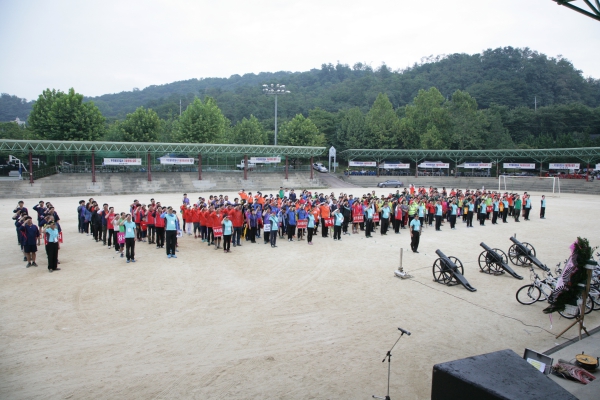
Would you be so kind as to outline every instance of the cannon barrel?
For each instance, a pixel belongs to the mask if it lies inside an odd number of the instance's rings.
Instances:
[[[458,282],[462,285],[468,290],[472,292],[476,291],[459,271],[455,263],[450,260],[442,251],[438,249],[435,253],[439,256],[443,263],[448,269],[451,274],[453,275],[457,282]]]
[[[528,258],[530,262],[546,272],[550,270],[547,266],[543,264],[540,260],[536,258],[528,248],[515,238],[514,237],[510,237],[510,239],[519,249],[523,254],[524,256]]]

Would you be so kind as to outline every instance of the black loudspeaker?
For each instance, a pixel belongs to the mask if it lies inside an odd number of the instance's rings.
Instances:
[[[542,373],[510,349],[499,351],[434,365],[433,371],[431,400],[461,400],[470,399],[485,400],[492,399],[515,400],[578,400],[575,397]]]

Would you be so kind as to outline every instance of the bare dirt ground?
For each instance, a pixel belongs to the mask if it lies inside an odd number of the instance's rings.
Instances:
[[[367,399],[373,394],[385,395],[387,364],[380,362],[399,334],[397,326],[413,332],[401,339],[392,355],[391,398],[429,399],[433,364],[507,348],[521,354],[526,347],[543,351],[567,340],[554,337],[571,322],[554,315],[552,327],[542,303],[523,307],[515,299],[516,289],[530,282],[527,268],[513,267],[526,278],[521,281],[507,275],[495,277],[478,272],[479,242],[508,251],[512,234],[534,245],[539,259],[551,267],[568,257],[569,246],[578,236],[587,237],[593,246],[599,245],[600,197],[564,194],[559,198],[548,198],[547,219],[539,220],[539,196],[534,196],[532,221],[467,228],[460,221],[452,232],[447,224],[440,233],[431,228],[424,230],[418,255],[410,252],[408,231],[367,240],[363,235],[343,236],[342,242],[316,237],[314,246],[279,239],[279,248],[246,242],[227,255],[188,237],[181,238],[178,259],[167,259],[164,251],[144,243],[136,244],[137,263],[130,265],[90,237],[77,233],[76,210],[78,198],[51,198],[59,213],[65,237],[59,256],[62,270],[48,274],[43,246],[38,253],[39,267],[26,269],[17,245],[11,212],[18,199],[0,201],[0,236],[5,248],[0,264],[0,392],[3,399],[157,399],[196,398]],[[465,266],[465,276],[478,292],[470,293],[461,286],[448,287],[431,281],[436,248],[459,258]],[[134,196],[98,196],[96,200],[125,211]],[[404,267],[415,276],[411,281],[394,278],[401,246],[404,250]],[[181,195],[162,194],[153,196],[164,204],[179,205]],[[588,328],[600,325],[599,312],[586,316]],[[352,188],[345,191],[359,196],[368,189]],[[30,209],[39,199],[24,199]],[[577,335],[574,329],[567,333],[567,339]]]

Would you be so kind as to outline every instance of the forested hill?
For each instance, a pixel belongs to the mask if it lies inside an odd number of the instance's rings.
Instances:
[[[182,111],[197,97],[213,96],[224,115],[234,123],[252,114],[262,121],[273,117],[273,100],[262,94],[262,83],[284,83],[291,94],[279,98],[279,115],[285,119],[300,113],[307,115],[310,110],[317,107],[330,112],[356,107],[365,112],[370,108],[379,93],[386,93],[395,108],[411,103],[421,89],[437,88],[446,98],[458,89],[466,91],[476,99],[479,108],[486,109],[493,103],[511,108],[522,107],[533,108],[535,98],[539,107],[559,104],[578,103],[593,107],[600,107],[600,79],[585,78],[567,59],[553,58],[531,50],[507,47],[487,50],[480,54],[457,54],[425,58],[411,67],[401,71],[393,71],[385,65],[373,69],[369,65],[358,63],[352,66],[324,64],[320,68],[304,72],[284,72],[235,75],[228,78],[215,78],[193,79],[162,85],[153,85],[144,89],[90,98],[86,96],[85,101],[92,100],[108,120],[121,119],[140,106],[154,109],[162,119],[179,114],[181,99]],[[0,121],[14,120],[17,116],[25,121],[33,103],[4,94],[0,98]]]
[[[144,89],[91,98],[106,117],[122,118],[141,105],[152,108],[163,118],[179,113],[179,100],[182,99],[182,110],[197,96],[202,98],[207,95],[215,98],[226,117],[234,123],[251,114],[262,120],[272,117],[272,100],[261,94],[261,85],[265,83],[284,83],[292,93],[279,101],[279,112],[282,117],[290,118],[299,113],[307,114],[309,110],[317,107],[332,112],[353,107],[359,107],[366,112],[373,103],[379,93],[386,93],[395,108],[411,103],[420,90],[435,87],[446,97],[458,89],[469,92],[477,101],[480,108],[487,108],[493,103],[513,108],[521,106],[533,108],[536,97],[538,106],[544,106],[577,102],[592,107],[600,106],[600,80],[583,77],[568,60],[561,58],[551,58],[529,49],[507,47],[487,50],[478,55],[457,54],[427,58],[410,68],[400,71],[393,71],[384,65],[374,70],[370,66],[360,63],[350,66],[342,64],[323,64],[321,68],[303,72],[286,72],[234,75],[229,78],[217,78],[195,79],[148,87]]]

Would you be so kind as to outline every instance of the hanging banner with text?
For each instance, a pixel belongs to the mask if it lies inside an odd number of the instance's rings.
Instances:
[[[349,161],[349,166],[354,167],[374,167],[376,166],[376,162],[372,161]]]
[[[408,169],[410,168],[410,164],[406,163],[384,163],[382,167],[384,169]]]
[[[489,169],[492,167],[492,163],[466,163],[466,162],[461,166],[464,168],[482,168]]]
[[[580,169],[580,163],[550,163],[549,165],[549,169],[570,169],[568,170]]]
[[[535,163],[503,163],[503,168],[508,169],[535,169]]]
[[[308,220],[304,219],[305,220],[298,220],[297,223],[297,228],[300,229],[306,229],[308,224]]]
[[[424,162],[418,165],[419,168],[443,168],[448,169],[449,167],[449,163],[433,162]]]
[[[281,161],[281,157],[252,157],[248,159],[250,163],[258,164],[259,163],[280,163]]]
[[[142,159],[140,158],[104,158],[103,166],[104,165],[122,165],[120,166],[129,165],[142,165]]]
[[[193,165],[194,163],[194,158],[173,158],[161,157],[163,158],[159,158],[160,162],[160,164],[181,165]]]

